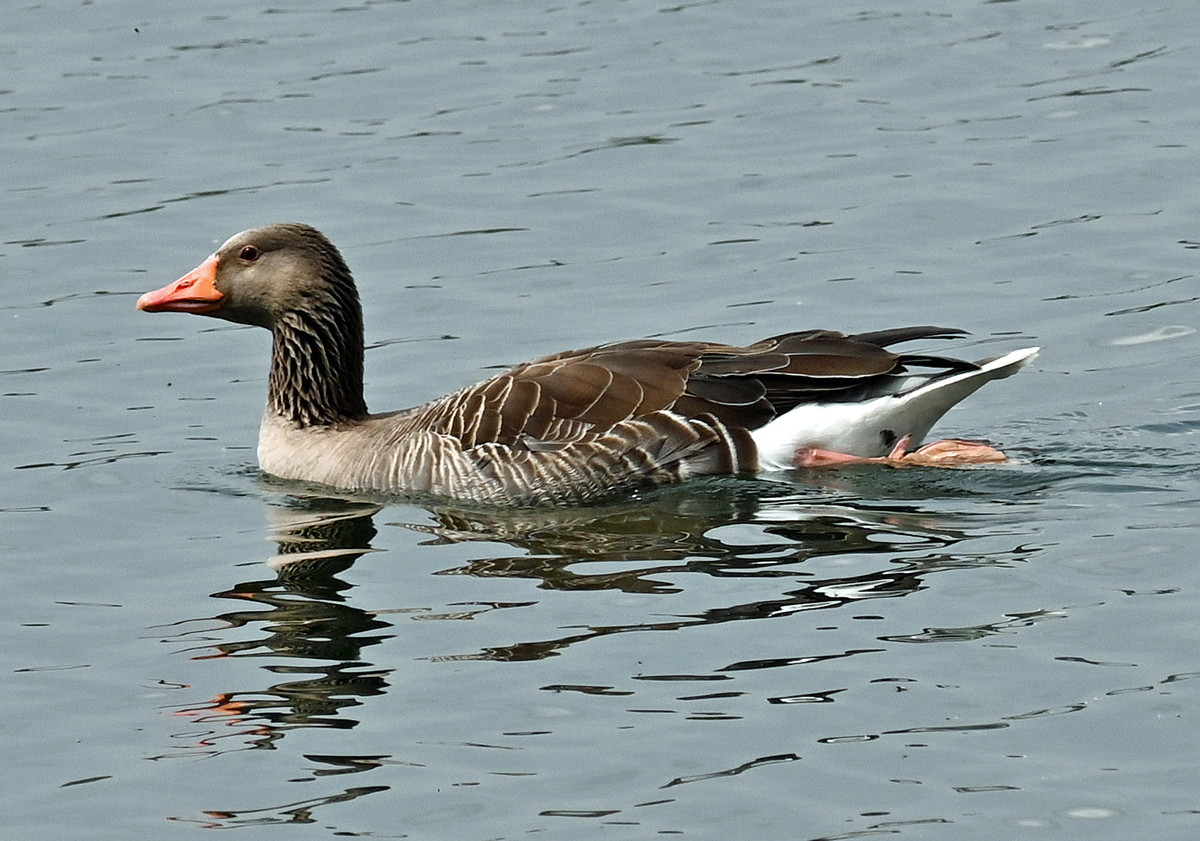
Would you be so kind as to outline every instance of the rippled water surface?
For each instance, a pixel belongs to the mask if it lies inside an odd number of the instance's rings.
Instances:
[[[1198,300],[1200,93],[1193,3],[887,1],[867,7],[785,2],[370,2],[345,6],[109,1],[13,5],[0,34],[1,207],[0,302],[0,617],[0,826],[5,837],[163,839],[205,828],[246,830],[259,838],[858,838],[1194,838],[1200,830],[1200,660]],[[971,338],[938,348],[980,358],[1034,343],[1045,348],[1035,365],[956,408],[937,431],[993,441],[1017,459],[1007,466],[959,471],[852,469],[693,485],[587,510],[505,512],[323,496],[260,476],[253,461],[270,341],[265,333],[193,317],[135,313],[135,296],[182,275],[237,229],[284,219],[317,224],[343,248],[360,282],[368,325],[368,400],[376,411],[414,404],[533,356],[612,339],[675,334],[741,342],[809,326],[858,331],[925,322],[969,329]]]

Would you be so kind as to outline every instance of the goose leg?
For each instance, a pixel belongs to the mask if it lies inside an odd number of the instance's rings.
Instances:
[[[899,467],[906,466],[926,466],[947,467],[1006,462],[1007,458],[1002,452],[985,444],[955,439],[945,439],[930,443],[909,453],[910,436],[904,436],[887,456],[875,457],[863,457],[816,448],[806,447],[797,450],[792,464],[805,468],[877,463]]]

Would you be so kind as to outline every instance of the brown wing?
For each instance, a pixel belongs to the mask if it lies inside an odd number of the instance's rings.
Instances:
[[[486,443],[510,445],[522,439],[525,443],[574,441],[607,430],[622,421],[645,416],[672,406],[683,395],[689,375],[699,366],[706,344],[646,340],[614,344],[563,353],[524,364],[421,408],[412,417],[413,426],[455,437],[467,448]]]
[[[675,405],[675,411],[691,416],[708,412],[726,424],[755,429],[799,404],[818,400],[853,399],[853,395],[906,371],[911,365],[922,365],[954,371],[977,367],[973,363],[928,356],[902,355],[884,349],[891,344],[918,339],[948,338],[965,334],[960,330],[927,326],[917,326],[848,336],[837,332],[816,330],[790,333],[768,338],[745,348],[712,346],[702,355],[700,367],[689,380],[685,396]]]
[[[942,364],[953,369],[971,363],[927,357],[906,357],[886,350],[884,346],[902,341],[961,335],[962,331],[931,327],[915,327],[849,336],[829,331],[806,331],[775,336],[745,347],[698,342],[647,340],[623,342],[564,353],[529,362],[414,411],[409,418],[413,427],[451,436],[468,448],[488,443],[543,449],[603,433],[619,423],[669,409],[686,417],[713,416],[727,426],[754,429],[801,402],[852,389],[902,370],[906,361],[919,360],[924,364]]]

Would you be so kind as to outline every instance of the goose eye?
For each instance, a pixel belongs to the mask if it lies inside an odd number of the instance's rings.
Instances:
[[[239,253],[240,258],[248,262],[253,262],[259,257],[261,253],[259,249],[251,244],[243,247]]]

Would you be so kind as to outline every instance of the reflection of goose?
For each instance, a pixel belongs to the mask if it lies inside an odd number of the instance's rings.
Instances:
[[[744,348],[704,342],[631,341],[572,351],[520,365],[494,378],[411,410],[369,415],[363,399],[363,319],[353,279],[339,252],[319,231],[305,225],[285,224],[241,232],[181,280],[138,299],[139,309],[198,313],[272,329],[274,339],[267,408],[259,440],[259,462],[268,474],[353,490],[432,494],[493,503],[581,502],[697,476],[751,472],[794,465],[802,448],[840,451],[858,457],[900,456],[899,441],[919,442],[945,411],[989,380],[1009,376],[1035,355],[1032,348],[980,363],[923,355],[895,354],[884,348],[898,342],[962,335],[958,330],[918,326],[851,336],[825,331],[790,332]]]

